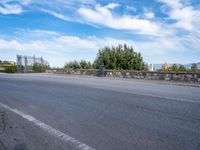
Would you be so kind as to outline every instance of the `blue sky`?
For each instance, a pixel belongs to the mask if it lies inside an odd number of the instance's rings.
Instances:
[[[90,61],[94,60],[99,49],[105,46],[121,44],[126,43],[132,46],[137,52],[141,52],[144,58],[147,63],[185,63],[200,62],[200,1],[198,0],[109,0],[23,0],[0,0],[0,60],[16,60],[16,54],[27,55],[33,55],[42,56],[50,62],[51,66],[63,66],[64,63],[75,59],[78,60],[85,59]]]

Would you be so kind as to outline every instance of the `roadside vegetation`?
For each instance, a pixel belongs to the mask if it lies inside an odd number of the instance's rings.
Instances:
[[[122,44],[117,45],[119,46],[107,46],[99,50],[97,54],[96,59],[92,62],[84,60],[78,61],[76,60],[68,62],[65,64],[64,68],[71,69],[99,69],[99,67],[103,65],[105,69],[110,70],[129,70],[142,71],[146,71],[148,70],[148,66],[144,61],[142,56],[141,53],[135,51],[132,46],[128,46],[127,44],[122,45]],[[157,71],[167,72],[184,73],[196,72],[200,72],[199,67],[198,69],[199,64],[192,63],[191,68],[186,68],[184,65],[180,64],[179,65],[175,64],[166,69],[161,69]],[[20,69],[17,65],[8,61],[1,61],[0,59],[0,72],[11,73],[16,73],[18,69],[19,72],[23,72],[24,68],[22,65]],[[33,66],[27,66],[26,71],[26,73],[41,73],[46,71],[49,67],[48,63],[44,64],[35,63]]]
[[[10,62],[6,61],[1,61],[0,59],[0,68],[3,68],[1,69],[0,70],[0,72],[11,73],[15,73],[17,71],[17,67],[16,64],[11,64]]]
[[[122,45],[122,44],[117,45],[119,46],[107,46],[103,48],[98,51],[97,56],[93,63],[85,60],[78,61],[76,60],[68,62],[65,64],[64,68],[77,69],[98,69],[100,65],[104,65],[105,69],[112,70],[131,70],[142,71],[146,71],[148,70],[148,66],[143,60],[142,54],[137,52],[132,48],[134,47],[129,46],[126,44]],[[186,68],[184,65],[180,64],[181,65],[174,64],[167,69],[161,69],[157,71],[181,73],[188,72],[200,72],[200,71],[197,64],[193,63],[191,67],[192,68]]]
[[[17,71],[17,65],[9,62],[7,61],[1,61],[0,59],[0,72],[9,73],[16,73]],[[49,65],[45,64],[39,64],[37,63],[32,66],[28,66],[27,69],[27,73],[41,73],[46,71],[49,67]],[[23,67],[19,69],[24,70],[23,66],[20,66]]]
[[[93,69],[94,68],[92,63],[88,61],[84,60],[79,61],[73,60],[75,61],[71,61],[65,64],[65,68],[78,69]]]
[[[168,69],[162,70],[165,72],[175,72],[180,73],[189,72],[187,73],[192,72],[200,72],[200,70],[198,68],[197,64],[193,63],[191,66],[191,68],[186,68],[184,65],[180,64],[181,65],[174,64],[170,67]]]
[[[138,53],[134,51],[133,47],[131,47],[125,44],[123,45],[119,44],[121,45],[119,45],[115,47],[114,46],[110,47],[105,47],[101,49],[100,49],[94,62],[92,63],[88,61],[83,60],[79,61],[79,62],[75,60],[67,63],[65,64],[65,68],[78,69],[98,69],[100,65],[105,65],[103,66],[107,69],[116,70],[147,70],[147,66],[143,60],[141,53]]]
[[[49,67],[47,64],[43,64],[35,63],[32,68],[32,72],[39,73],[45,72]]]

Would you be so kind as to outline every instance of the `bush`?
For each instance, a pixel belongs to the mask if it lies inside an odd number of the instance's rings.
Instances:
[[[71,62],[66,63],[64,68],[77,69],[92,69],[92,65],[88,60],[88,62],[84,60],[82,60],[79,62],[75,60],[73,61],[69,61]]]
[[[128,46],[125,44],[123,45],[119,45],[116,47],[104,47],[104,48],[99,50],[96,60],[95,59],[94,64],[95,68],[98,68],[100,65],[104,65],[106,69],[123,70],[145,70],[145,64],[142,57],[140,53],[135,52],[133,48]]]
[[[17,68],[16,65],[12,65],[14,66],[6,66],[5,69],[5,73],[16,73],[17,72]]]
[[[191,72],[198,72],[199,70],[197,64],[193,63],[191,67]]]
[[[48,68],[50,66],[43,64],[37,64],[37,63],[33,65],[33,72],[40,73],[45,72]]]

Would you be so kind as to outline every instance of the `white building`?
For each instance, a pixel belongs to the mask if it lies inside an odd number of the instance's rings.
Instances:
[[[152,64],[150,64],[148,68],[149,71],[155,71],[154,65]]]

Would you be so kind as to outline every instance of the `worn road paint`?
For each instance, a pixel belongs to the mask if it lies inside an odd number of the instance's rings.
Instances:
[[[4,108],[17,114],[30,122],[35,125],[39,127],[50,134],[57,138],[58,138],[71,145],[78,150],[95,150],[95,149],[79,141],[72,137],[71,137],[68,135],[52,127],[38,120],[32,116],[24,113],[16,109],[9,107],[9,106],[2,103],[0,103],[0,106]]]

